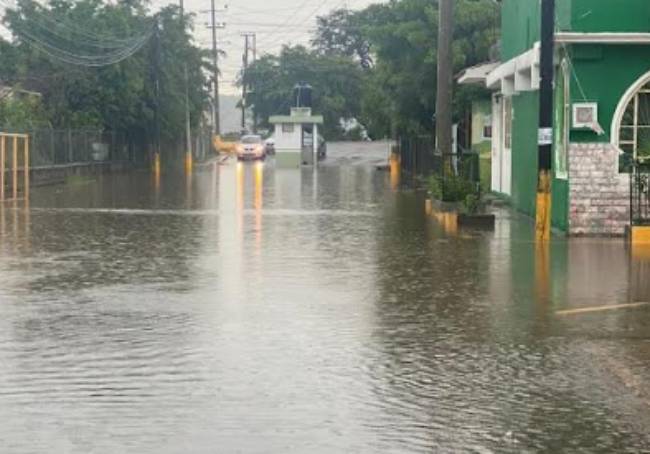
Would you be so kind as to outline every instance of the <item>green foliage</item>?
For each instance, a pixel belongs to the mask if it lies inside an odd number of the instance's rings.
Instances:
[[[480,205],[480,199],[478,195],[473,193],[467,195],[463,201],[463,207],[465,212],[469,214],[475,214],[479,211]]]
[[[37,126],[42,126],[47,125],[47,118],[39,99],[34,96],[25,96],[21,97],[8,97],[0,102],[0,124],[13,130],[22,130]]]
[[[324,136],[329,139],[341,138],[344,133],[340,120],[355,118],[359,113],[359,94],[362,89],[363,79],[361,70],[349,57],[321,55],[302,46],[284,47],[279,55],[264,55],[251,65],[244,78],[240,79],[239,84],[247,83],[252,89],[247,98],[247,104],[253,106],[261,128],[269,127],[268,119],[271,114],[287,114],[291,105],[293,89],[296,83],[303,81],[307,82],[314,88],[313,105],[314,112],[324,115]]]
[[[20,39],[21,31],[28,30],[32,36],[77,54],[91,55],[98,51],[93,43],[79,38],[79,34],[104,37],[108,40],[139,36],[153,28],[155,18],[148,11],[147,3],[143,0],[111,2],[99,0],[51,0],[43,4],[28,0],[19,2],[16,10],[6,9],[3,21],[14,34],[12,41],[0,39],[0,82],[7,85],[19,85],[42,94],[41,110],[43,119],[34,112],[34,118],[45,121],[54,128],[97,128],[124,134],[132,141],[141,144],[143,153],[155,137],[154,116],[155,105],[154,68],[159,67],[161,136],[163,143],[180,143],[183,136],[185,113],[185,81],[184,66],[188,68],[188,93],[191,121],[198,126],[208,105],[207,81],[204,71],[206,54],[191,43],[192,19],[187,17],[183,23],[177,6],[166,6],[158,12],[160,56],[156,55],[156,44],[153,36],[137,53],[119,63],[102,67],[84,67],[62,62],[40,48],[35,47]],[[0,127],[10,120],[0,116]]]
[[[467,202],[468,195],[479,198],[479,194],[476,185],[471,181],[463,176],[451,173],[443,177],[436,175],[430,177],[429,182],[429,192],[434,199],[440,200],[446,202]]]
[[[436,200],[443,200],[443,187],[441,178],[435,175],[429,176],[429,192],[432,198]]]
[[[363,90],[361,94],[359,121],[366,126],[371,137],[377,138],[389,135],[417,135],[429,132],[433,129],[435,115],[438,11],[436,2],[428,0],[401,0],[372,5],[361,11],[351,12],[344,10],[336,11],[318,21],[318,29],[313,43],[319,53],[326,55],[338,55],[351,58],[365,69]],[[470,66],[490,60],[492,51],[498,37],[500,6],[492,0],[455,0],[454,73]],[[459,86],[455,88],[454,108],[457,115],[466,107],[471,99],[483,88]]]

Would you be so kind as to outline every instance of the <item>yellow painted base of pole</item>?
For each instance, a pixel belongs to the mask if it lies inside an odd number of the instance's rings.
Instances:
[[[191,174],[193,170],[193,158],[191,153],[186,153],[184,162],[185,170],[186,174]]]
[[[389,159],[390,169],[390,180],[391,188],[394,190],[398,188],[400,184],[401,172],[401,159],[399,154],[392,151]]]
[[[650,246],[650,226],[631,226],[631,232],[630,239],[632,245],[643,245]]]
[[[159,153],[155,153],[152,168],[153,173],[157,175],[159,175],[161,170],[161,161]]]
[[[536,201],[536,230],[535,235],[537,241],[549,241],[551,236],[551,215],[552,211],[551,182],[551,174],[549,170],[540,170],[539,174]]]

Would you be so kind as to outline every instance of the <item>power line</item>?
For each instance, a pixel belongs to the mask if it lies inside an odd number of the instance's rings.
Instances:
[[[27,20],[52,34],[68,40],[73,40],[73,38],[60,34],[59,30],[63,31],[67,31],[72,34],[85,39],[84,43],[75,41],[75,44],[86,44],[107,49],[118,49],[130,45],[142,35],[125,38],[120,38],[113,36],[99,34],[80,27],[72,22],[58,18],[56,19],[52,17],[53,10],[49,10],[33,0],[25,0],[26,3],[33,5],[33,8],[26,17]],[[20,12],[16,9],[19,5],[15,2],[11,2],[8,0],[0,0],[0,3],[5,5],[6,8],[16,12]],[[57,27],[57,28],[48,27],[28,16],[34,16]],[[47,13],[40,11],[45,10]]]
[[[26,0],[36,7],[26,15],[23,11],[25,18],[22,22],[12,25],[11,30],[20,40],[53,58],[67,63],[81,66],[96,67],[111,65],[127,59],[142,48],[152,35],[153,30],[149,29],[142,34],[122,41],[120,46],[113,45],[101,40],[104,39],[110,42],[111,38],[89,33],[77,27],[72,27],[58,20],[52,18],[39,12],[36,8],[41,8],[40,4]],[[104,52],[87,52],[71,51],[70,46],[65,46],[65,41],[69,41],[74,47],[78,48],[80,43],[106,50]],[[62,35],[60,29],[83,35],[85,39]],[[29,15],[41,17],[51,23],[54,27],[47,27]],[[13,10],[14,6],[4,0],[0,0],[4,6]],[[50,36],[38,35],[38,27],[46,31]]]

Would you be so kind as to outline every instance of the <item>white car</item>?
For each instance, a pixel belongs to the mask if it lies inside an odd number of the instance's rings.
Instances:
[[[237,156],[238,160],[261,160],[265,159],[265,145],[260,135],[244,135],[237,146]]]

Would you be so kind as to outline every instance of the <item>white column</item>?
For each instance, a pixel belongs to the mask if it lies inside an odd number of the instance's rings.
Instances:
[[[313,126],[313,145],[314,161],[314,165],[316,165],[318,161],[318,127],[316,123],[314,123]]]

